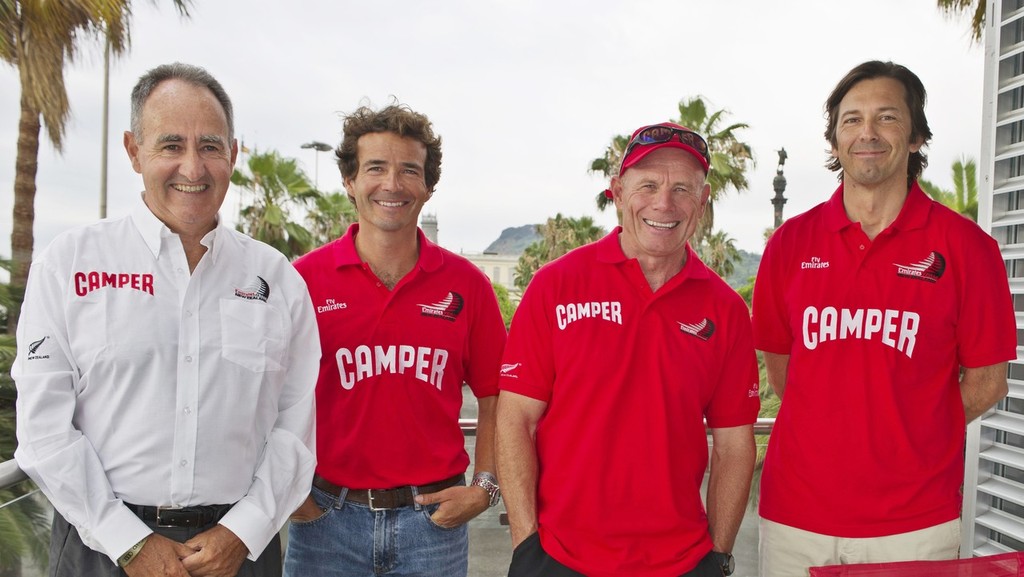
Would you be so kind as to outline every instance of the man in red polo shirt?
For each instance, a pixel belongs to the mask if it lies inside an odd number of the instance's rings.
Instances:
[[[731,549],[744,513],[755,456],[752,428],[759,408],[758,376],[747,307],[738,295],[702,263],[688,243],[706,206],[710,189],[705,180],[711,159],[705,139],[682,126],[666,123],[639,128],[633,135],[609,192],[622,214],[622,226],[601,240],[578,249],[543,267],[530,283],[513,321],[501,371],[497,439],[498,462],[514,548],[509,577],[543,576],[638,577],[721,576],[732,571]],[[700,490],[709,459],[705,417],[713,437],[707,507],[702,503]]]
[[[1006,361],[1016,357],[1015,321],[1005,270],[996,242],[974,223],[926,197],[916,181],[927,162],[922,150],[932,136],[924,112],[926,93],[921,81],[908,68],[889,62],[870,61],[855,67],[841,80],[827,100],[827,136],[832,148],[831,169],[840,171],[841,184],[829,200],[782,225],[769,240],[755,284],[753,310],[755,344],[764,354],[769,382],[782,400],[762,473],[760,545],[761,575],[766,577],[807,575],[809,566],[910,560],[951,559],[958,557],[965,424],[986,411],[1007,393]]]
[[[499,500],[494,470],[493,439],[498,370],[506,333],[491,283],[472,262],[432,244],[417,227],[418,217],[440,177],[441,144],[427,117],[398,104],[376,111],[363,107],[347,117],[337,156],[346,189],[358,212],[358,220],[343,237],[300,258],[294,265],[307,283],[315,309],[323,353],[316,393],[318,462],[311,495],[292,518],[284,573],[296,577],[403,575],[458,577],[467,574],[468,537],[466,522]],[[464,477],[469,461],[459,423],[463,383],[467,383],[480,403],[474,477],[467,487]]]

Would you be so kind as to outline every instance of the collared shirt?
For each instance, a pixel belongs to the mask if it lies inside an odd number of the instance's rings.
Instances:
[[[244,542],[254,560],[307,495],[314,467],[314,391],[319,353],[311,302],[303,282],[282,254],[221,224],[201,240],[208,249],[191,275],[181,240],[140,203],[132,215],[72,230],[57,237],[32,265],[17,335],[18,353],[12,372],[17,385],[18,463],[42,489],[57,511],[79,530],[85,544],[115,559],[151,531],[122,502],[159,507],[236,503],[221,522]]]
[[[342,237],[298,259],[294,265],[306,281],[315,306],[323,357],[317,389],[317,426],[318,474],[339,485],[360,490],[432,483],[464,472],[469,464],[464,435],[458,424],[464,382],[478,398],[496,395],[499,365],[506,337],[494,290],[486,276],[473,263],[430,242],[419,232],[419,256],[415,267],[390,291],[355,251],[358,222]]]
[[[767,519],[804,530],[847,538],[870,538],[914,531],[955,519],[961,512],[965,418],[959,383],[960,367],[985,367],[1016,358],[1016,326],[1006,272],[996,241],[971,221],[932,200],[914,182],[895,221],[871,240],[845,213],[842,184],[829,200],[789,220],[772,235],[762,259],[753,295],[753,328],[757,349],[789,356],[784,399],[768,445],[761,481],[760,514]]]
[[[619,242],[620,227],[601,240],[575,250],[541,268],[528,286],[512,324],[499,378],[500,389],[537,399],[548,404],[535,430],[539,471],[537,506],[540,540],[547,554],[580,573],[596,577],[632,576],[674,577],[692,570],[712,546],[700,489],[709,460],[705,417],[711,429],[752,425],[759,409],[757,366],[747,306],[738,294],[705,266],[689,246],[682,270],[653,292],[637,260],[625,256]]]

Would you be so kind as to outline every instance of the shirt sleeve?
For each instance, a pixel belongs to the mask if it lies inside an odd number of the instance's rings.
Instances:
[[[958,362],[964,367],[977,368],[1015,359],[1017,342],[1015,314],[1004,263],[997,244],[988,234],[979,230],[973,235],[956,235],[962,238],[976,237],[977,242],[971,243],[971,248],[966,247],[959,259],[967,267],[959,277],[960,287],[959,311],[956,332]]]
[[[780,228],[770,239],[763,254],[756,277],[752,301],[752,320],[753,342],[756,349],[779,354],[790,354],[793,339],[789,324],[785,295],[786,285],[779,271],[781,264],[780,246],[782,242],[781,237],[786,232]]]
[[[759,374],[751,331],[750,318],[746,305],[737,296],[737,305],[730,318],[726,333],[729,345],[720,364],[721,370],[710,402],[705,412],[705,417],[710,428],[721,428],[745,425],[755,422],[760,408],[759,385]]]
[[[550,321],[546,316],[549,309],[545,304],[546,285],[550,280],[543,268],[534,278],[525,292],[512,321],[502,363],[499,384],[501,389],[533,398],[545,402],[550,401],[555,375],[555,368]]]
[[[286,371],[282,390],[278,400],[278,417],[268,437],[252,483],[247,493],[220,522],[242,540],[249,549],[249,559],[256,560],[274,536],[309,494],[316,462],[315,453],[315,388],[321,352],[312,303],[303,281],[289,265],[287,273],[289,294],[288,312],[292,320]]]
[[[486,280],[481,283],[476,314],[470,327],[469,340],[468,368],[466,372],[466,379],[475,396],[480,397],[492,396],[498,394],[498,380],[499,368],[507,338],[507,334],[494,291],[492,286]]]
[[[108,556],[113,561],[152,531],[116,497],[108,481],[104,467],[90,441],[74,426],[80,373],[70,348],[65,319],[65,293],[68,282],[44,260],[39,260],[31,267],[17,333],[18,353],[11,371],[17,387],[17,437],[19,443],[15,455],[18,464],[36,483],[58,513],[77,529],[85,545]]]

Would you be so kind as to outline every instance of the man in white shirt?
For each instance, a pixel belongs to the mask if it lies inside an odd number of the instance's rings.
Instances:
[[[17,336],[19,352],[12,371],[18,390],[18,462],[48,497],[56,510],[50,552],[50,576],[113,575],[270,576],[282,573],[278,531],[308,493],[314,469],[314,391],[320,353],[312,305],[303,281],[281,253],[227,227],[218,218],[237,154],[231,102],[219,83],[202,68],[178,63],[155,67],[141,78],[132,93],[131,129],[123,139],[133,166],[146,185],[133,214],[62,233],[32,264]]]

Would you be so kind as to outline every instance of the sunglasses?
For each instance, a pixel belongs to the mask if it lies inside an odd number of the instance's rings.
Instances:
[[[680,142],[698,152],[710,167],[711,161],[707,142],[695,132],[662,125],[652,125],[640,131],[628,144],[623,158],[628,158],[636,147],[669,142],[675,134]]]

